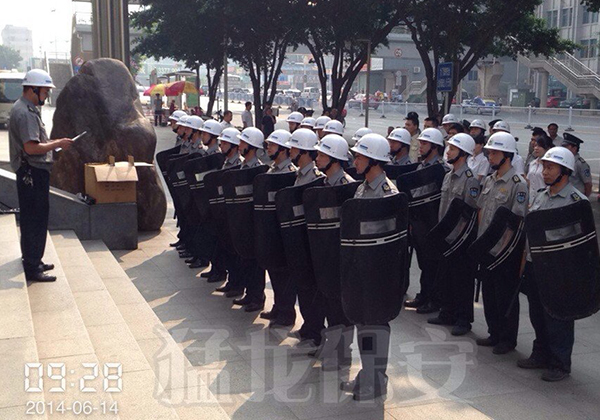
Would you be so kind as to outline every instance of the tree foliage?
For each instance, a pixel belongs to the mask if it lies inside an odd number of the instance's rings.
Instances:
[[[4,45],[0,45],[0,69],[10,70],[17,68],[19,64],[23,59],[20,55],[19,51],[15,50],[12,48]]]

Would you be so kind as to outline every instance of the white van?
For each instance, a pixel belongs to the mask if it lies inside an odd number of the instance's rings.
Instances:
[[[7,72],[0,72],[0,126],[4,126],[8,123],[10,112],[14,103],[22,96],[22,82],[25,76],[25,73]]]
[[[315,87],[305,87],[302,92],[300,96],[303,98],[305,98],[318,99],[320,95],[320,89]]]

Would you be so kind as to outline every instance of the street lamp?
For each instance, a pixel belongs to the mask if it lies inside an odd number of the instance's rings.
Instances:
[[[363,42],[367,42],[367,55],[368,53],[367,61],[367,65],[366,88],[366,99],[365,103],[366,107],[365,112],[365,127],[368,127],[369,121],[369,115],[370,93],[370,83],[371,61],[371,39],[359,39],[356,41]]]

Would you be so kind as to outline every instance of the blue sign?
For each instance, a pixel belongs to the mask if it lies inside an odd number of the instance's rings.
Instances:
[[[442,92],[449,92],[452,90],[453,72],[453,62],[445,62],[443,63],[439,63],[437,69],[437,91]]]

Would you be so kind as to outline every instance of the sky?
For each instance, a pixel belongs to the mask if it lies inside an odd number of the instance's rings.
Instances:
[[[71,27],[72,16],[74,12],[91,12],[91,4],[84,2],[74,2],[70,0],[0,0],[0,32],[7,24],[27,27],[32,30],[33,39],[34,55],[43,56],[44,50],[48,52],[49,56],[53,56],[55,51],[63,54],[70,51]]]

